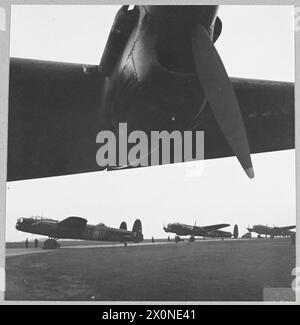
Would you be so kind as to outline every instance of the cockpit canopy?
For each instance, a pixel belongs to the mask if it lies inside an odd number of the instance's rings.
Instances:
[[[31,218],[27,218],[23,217],[18,218],[17,221],[21,223],[25,221],[25,220],[40,221],[44,219],[40,216],[32,216]]]
[[[24,223],[25,222],[30,222],[31,224],[36,223],[38,223],[42,221],[56,223],[58,223],[58,221],[53,219],[45,218],[44,218],[40,216],[34,216],[30,218],[21,217],[17,219],[17,223],[20,224]]]

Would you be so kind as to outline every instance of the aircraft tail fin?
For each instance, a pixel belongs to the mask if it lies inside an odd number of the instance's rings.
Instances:
[[[233,237],[236,239],[237,239],[239,235],[238,227],[237,223],[234,227],[233,233]]]
[[[136,242],[138,242],[143,241],[142,226],[141,220],[140,219],[136,219],[136,222],[135,220],[132,230],[132,232],[136,233],[135,234]]]
[[[127,225],[125,221],[123,221],[120,226],[119,229],[126,230],[127,230]]]

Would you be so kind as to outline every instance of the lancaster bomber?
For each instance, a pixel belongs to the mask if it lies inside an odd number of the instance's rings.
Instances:
[[[88,225],[86,219],[79,217],[72,216],[60,221],[50,219],[38,218],[34,217],[30,218],[20,218],[17,220],[16,227],[17,230],[38,235],[48,236],[49,238],[45,243],[44,247],[51,248],[57,248],[57,239],[68,239],[83,240],[102,241],[123,242],[126,246],[128,241],[137,243],[143,241],[142,226],[141,222],[138,218],[134,223],[132,231],[127,230],[127,226],[126,222],[122,222],[119,229],[108,227],[101,223],[97,225]]]
[[[257,233],[259,235],[265,235],[267,238],[268,234],[271,238],[273,238],[277,236],[290,236],[296,233],[289,230],[294,229],[297,227],[294,225],[282,227],[271,227],[264,225],[254,225],[252,228],[248,227],[247,229],[250,233],[253,232]]]
[[[218,15],[218,6],[154,6],[142,5],[132,8],[123,5],[116,15],[99,65],[94,66],[53,62],[16,58],[11,58],[10,65],[8,160],[8,181],[55,176],[111,169],[130,168],[128,162],[118,162],[116,166],[100,166],[95,159],[99,144],[95,141],[100,130],[109,130],[118,136],[119,124],[126,123],[129,131],[140,130],[148,134],[152,131],[204,131],[204,159],[236,156],[248,176],[253,179],[254,173],[250,154],[294,148],[294,83],[254,80],[229,77],[214,44],[221,37],[222,23]],[[175,162],[173,154],[169,163]],[[232,55],[236,55],[233,48]]]
[[[173,233],[177,234],[176,235],[175,241],[180,241],[180,236],[190,236],[190,241],[195,241],[195,237],[197,236],[205,238],[205,237],[222,238],[229,238],[233,236],[233,234],[232,233],[220,230],[218,229],[224,228],[230,226],[229,224],[220,224],[200,227],[195,225],[193,226],[180,223],[171,223],[164,227],[163,228],[165,232]],[[234,236],[236,237],[237,235],[237,226],[235,226]]]

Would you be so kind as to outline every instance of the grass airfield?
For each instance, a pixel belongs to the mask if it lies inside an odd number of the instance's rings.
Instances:
[[[295,265],[295,246],[291,245],[290,239],[253,239],[251,240],[202,240],[191,243],[186,242],[157,244],[119,246],[98,247],[94,246],[68,247],[39,254],[13,255],[7,254],[6,263],[6,288],[5,299],[12,301],[51,301],[55,300],[64,301],[263,301],[263,287],[290,288],[293,279],[291,273]]]

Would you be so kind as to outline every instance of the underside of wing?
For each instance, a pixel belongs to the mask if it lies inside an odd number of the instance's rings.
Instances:
[[[294,85],[293,83],[231,78],[232,84],[238,100],[245,125],[251,153],[258,153],[291,149],[295,148],[294,111]],[[204,153],[206,159],[225,157],[233,155],[232,151],[228,145],[218,126],[210,109],[207,106],[204,116],[197,129],[205,131],[205,142]]]
[[[251,153],[260,153],[284,150],[295,149],[295,125],[294,90],[294,84],[289,82],[285,82],[261,80],[236,78],[231,78],[232,85],[238,101],[244,123]],[[196,120],[193,129],[194,130],[204,131],[204,159],[212,159],[234,156],[233,152],[225,138],[220,128],[208,103]]]
[[[101,92],[103,79],[99,73],[91,73],[93,66],[85,69],[82,65],[22,59],[11,59],[10,74],[8,141],[8,181],[87,172],[100,169],[96,164],[95,155],[97,148],[95,139],[101,125],[99,113],[101,100]]]
[[[204,230],[210,232],[208,231],[212,231],[224,228],[230,226],[230,224],[215,224],[217,225],[213,225],[201,227]]]
[[[8,139],[8,181],[82,173],[103,170],[97,165],[96,156],[99,146],[96,142],[96,137],[99,131],[110,129],[111,125],[101,117],[101,101],[104,79],[101,73],[89,71],[97,70],[97,66],[84,70],[83,65],[21,59],[11,59],[10,76]],[[295,145],[294,136],[294,85],[290,83],[252,80],[235,78],[231,79],[241,110],[245,125],[251,153],[266,152],[280,150],[293,149]],[[199,117],[196,128],[205,132],[204,155],[206,159],[226,157],[234,155],[226,141],[208,105]]]

